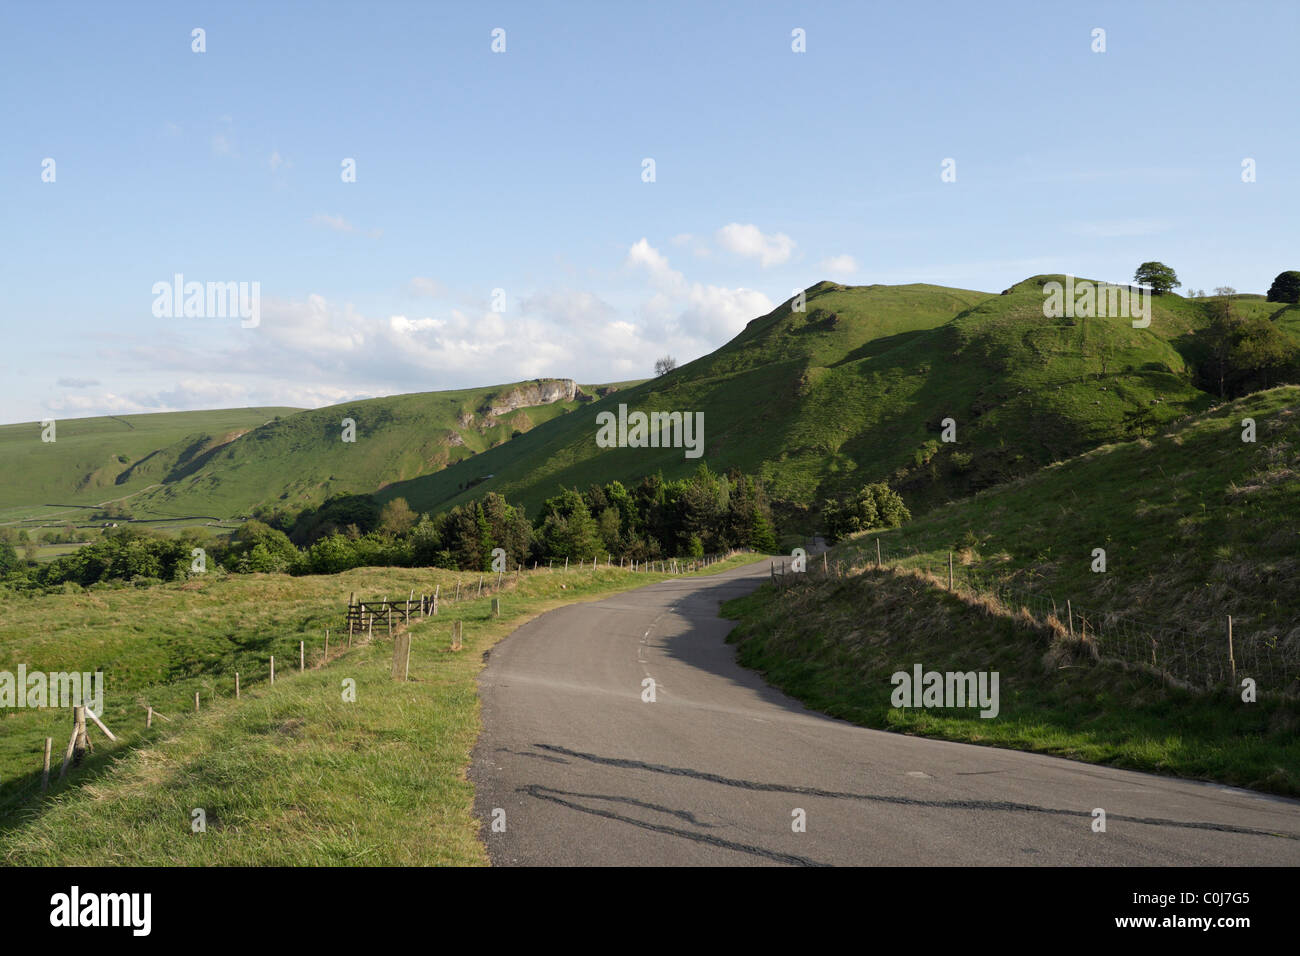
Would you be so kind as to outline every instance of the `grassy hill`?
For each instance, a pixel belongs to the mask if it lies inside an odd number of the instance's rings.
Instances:
[[[836,550],[853,560],[874,560],[877,536],[887,559],[912,568],[943,569],[952,550],[959,569],[1018,590],[1053,597],[1062,609],[1067,598],[1100,620],[1108,614],[1185,629],[1222,646],[1226,615],[1232,615],[1238,641],[1259,637],[1300,652],[1300,596],[1293,584],[1300,578],[1300,531],[1292,519],[1300,513],[1300,386],[1285,386],[1254,394],[1178,422],[1148,438],[1106,445],[1032,475],[934,510],[899,529],[859,536]],[[1255,419],[1257,441],[1242,442],[1242,419]],[[1106,550],[1106,572],[1092,571],[1093,548]]]
[[[42,442],[40,423],[0,425],[0,470],[8,477],[0,487],[0,522],[35,515],[45,515],[54,520],[84,521],[96,504],[137,495],[145,488],[271,420],[296,413],[298,409],[273,407],[115,416],[57,420],[55,442]]]
[[[671,478],[698,466],[675,449],[600,449],[595,442],[595,414],[626,402],[630,409],[705,412],[706,462],[715,470],[734,466],[764,475],[772,495],[806,505],[870,480],[891,480],[918,512],[1109,442],[1146,433],[1180,416],[1209,407],[1212,398],[1194,386],[1191,364],[1202,355],[1211,299],[1155,298],[1150,328],[1135,329],[1128,318],[1044,318],[1044,283],[1064,276],[1036,276],[997,295],[923,285],[848,287],[823,282],[807,291],[806,312],[794,312],[790,301],[755,321],[724,347],[667,375],[621,392],[467,463],[390,486],[384,494],[404,496],[419,509],[443,508],[491,488],[534,508],[559,487],[631,478],[662,469]],[[946,418],[956,422],[958,443],[946,445],[939,437]],[[465,481],[487,474],[496,476],[467,495]],[[1238,297],[1249,310],[1271,307],[1258,298]]]
[[[583,406],[583,399],[594,397],[596,386],[580,386],[577,397],[544,402],[546,396],[522,394],[538,384],[527,382],[473,389],[410,394],[347,403],[305,412],[267,424],[197,465],[172,474],[166,485],[143,496],[139,507],[161,512],[204,511],[231,516],[246,514],[257,505],[282,505],[294,511],[339,493],[369,493],[471,458]],[[343,442],[343,419],[355,421],[355,442]],[[474,466],[464,468],[460,481],[473,481]],[[516,401],[535,402],[508,409],[512,392]]]
[[[127,498],[134,520],[182,523],[200,518],[234,519],[261,505],[278,505],[295,510],[343,492],[367,493],[474,456],[571,411],[595,397],[597,386],[580,386],[571,398],[557,379],[472,389],[403,395],[352,402],[310,411],[282,408],[249,409],[95,418],[58,421],[56,443],[42,443],[37,423],[0,426],[0,467],[21,479],[6,483],[0,494],[0,521],[57,526],[68,520],[85,520],[100,502]],[[356,442],[342,441],[344,418],[354,420]]]

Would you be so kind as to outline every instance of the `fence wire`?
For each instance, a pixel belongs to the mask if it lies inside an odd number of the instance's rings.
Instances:
[[[1201,690],[1229,687],[1238,689],[1245,678],[1253,679],[1259,692],[1300,696],[1300,642],[1235,630],[1229,647],[1227,614],[1216,632],[1199,631],[1141,619],[1114,611],[1082,607],[1067,600],[1013,586],[991,575],[983,575],[963,565],[952,567],[953,590],[973,597],[993,599],[1013,613],[1023,608],[1040,624],[1054,616],[1066,632],[1092,643],[1099,657],[1147,669],[1177,683]],[[792,573],[791,559],[778,559],[772,563],[772,579],[778,586],[789,587],[799,582],[864,573],[875,566],[875,556],[868,550],[861,556],[866,565],[857,567],[818,556],[807,557],[807,574]],[[949,567],[931,569],[885,559],[881,564],[887,569],[929,572],[946,588]]]

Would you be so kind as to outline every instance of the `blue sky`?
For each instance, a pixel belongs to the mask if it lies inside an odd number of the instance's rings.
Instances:
[[[996,292],[1034,273],[1061,272],[1123,282],[1147,258],[1174,265],[1186,287],[1264,292],[1275,273],[1293,267],[1300,185],[1296,108],[1300,3],[955,4],[379,3],[8,4],[0,8],[0,316],[8,347],[0,353],[0,421],[267,404],[313,406],[373,395],[493,384],[546,375],[596,382],[645,377],[666,351],[684,362],[712,350],[797,289],[826,278],[853,284],[930,282]],[[152,286],[179,273],[188,281],[260,283],[260,320],[154,316]],[[1255,159],[1257,181],[1242,183],[1242,159]],[[506,52],[491,52],[493,28],[505,29]],[[793,29],[806,30],[806,53],[791,51]],[[356,160],[356,182],[341,181],[343,159]],[[1092,52],[1094,27],[1106,30],[1106,52]],[[206,53],[192,51],[192,29],[205,30]],[[939,178],[945,158],[956,160],[956,182]],[[643,159],[655,160],[655,182],[642,182]],[[55,182],[42,182],[44,159],[55,160]],[[493,311],[493,289],[504,289],[505,311]]]

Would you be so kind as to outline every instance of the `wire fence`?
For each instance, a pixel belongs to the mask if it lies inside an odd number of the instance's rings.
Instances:
[[[878,549],[873,557],[868,549],[865,564],[854,565],[822,555],[807,557],[805,569],[812,574],[792,574],[794,562],[786,558],[772,564],[772,580],[780,586],[789,586],[800,580],[863,574],[874,568],[929,574],[939,586],[976,599],[992,599],[1012,614],[1022,609],[1044,626],[1054,617],[1066,634],[1093,647],[1098,657],[1146,669],[1168,681],[1201,691],[1227,687],[1240,690],[1245,679],[1250,678],[1259,692],[1300,697],[1300,640],[1235,631],[1229,615],[1197,629],[1142,619],[1115,611],[1081,607],[1070,600],[1015,587],[1000,579],[954,561],[950,553],[948,565],[935,568],[912,561],[887,560]]]
[[[340,630],[334,633],[331,644],[331,628],[324,629],[322,645],[299,640],[298,656],[278,661],[281,681],[295,673],[327,665],[352,647],[355,639],[373,640],[375,628],[381,629],[381,637],[393,637],[416,620],[439,615],[439,609],[485,599],[497,599],[516,588],[522,579],[554,574],[621,570],[629,574],[680,574],[705,570],[745,551],[733,550],[696,556],[653,558],[618,556],[606,551],[604,561],[596,553],[589,559],[552,559],[547,562],[515,563],[503,571],[462,572],[451,582],[437,582],[431,592],[418,592],[411,588],[404,597],[358,598],[355,592],[350,595]],[[255,664],[246,663],[241,671],[234,671],[232,681],[222,677],[220,691],[239,700],[242,691],[264,683],[275,684],[278,664],[274,655]],[[42,766],[27,782],[0,797],[0,815],[47,792],[49,781],[43,757]],[[86,750],[69,746],[66,765],[57,772],[56,785],[69,770],[81,768],[87,752],[94,752],[89,736],[83,734]],[[146,729],[150,728],[155,717],[170,723],[171,718],[142,703],[139,708],[145,712]],[[219,697],[216,681],[206,687],[209,704]],[[199,713],[201,695],[196,691],[193,712]],[[87,709],[87,715],[107,733],[94,714]],[[499,614],[499,604],[494,603],[492,614]]]

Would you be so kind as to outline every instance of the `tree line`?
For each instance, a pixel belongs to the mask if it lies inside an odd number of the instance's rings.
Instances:
[[[468,571],[489,571],[495,549],[503,549],[510,567],[561,560],[586,561],[611,555],[637,560],[665,557],[695,557],[735,548],[771,553],[777,549],[777,532],[770,503],[760,480],[735,470],[720,475],[701,465],[694,474],[674,481],[654,474],[630,488],[617,481],[580,490],[563,489],[545,502],[536,520],[529,520],[524,507],[495,492],[437,514],[417,514],[402,497],[381,504],[371,495],[342,494],[298,513],[263,508],[227,538],[213,538],[203,529],[188,529],[174,536],[127,525],[106,530],[100,540],[42,566],[19,560],[13,548],[0,541],[0,571],[8,586],[46,588],[120,580],[142,585],[184,579],[198,573],[194,563],[200,559],[203,569],[230,573],[279,572],[294,574],[336,573],[360,566],[429,566]]]

